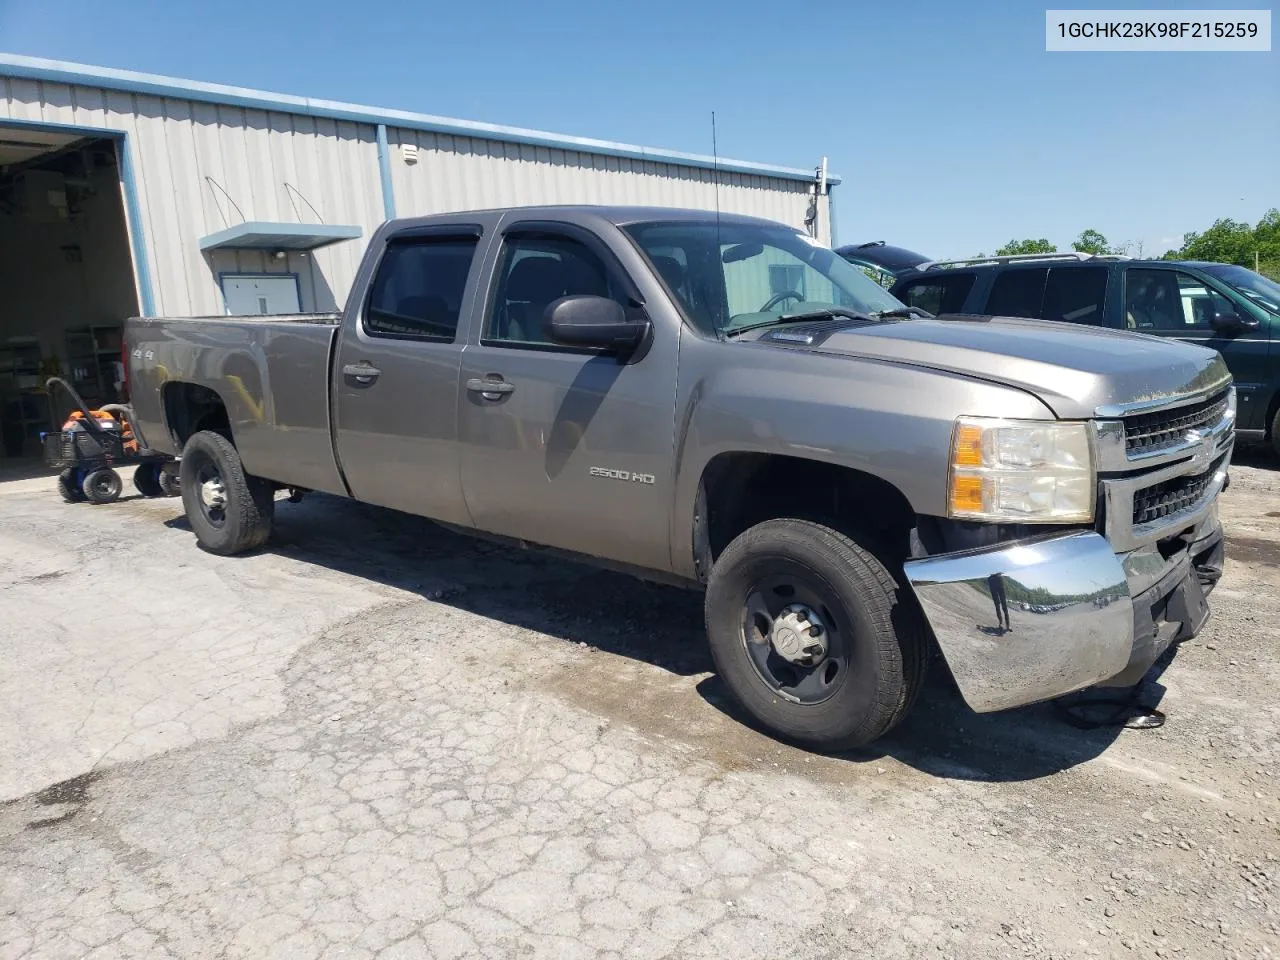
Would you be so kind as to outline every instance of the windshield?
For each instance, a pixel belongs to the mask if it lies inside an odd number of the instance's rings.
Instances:
[[[678,300],[688,318],[702,331],[713,336],[777,320],[784,315],[815,313],[831,307],[867,313],[905,308],[903,304],[850,263],[804,234],[779,225],[726,223],[711,221],[640,223],[623,228],[637,243]]]
[[[1280,313],[1280,284],[1258,273],[1238,265],[1214,265],[1201,268],[1211,275],[1223,281],[1244,296],[1274,313]]]

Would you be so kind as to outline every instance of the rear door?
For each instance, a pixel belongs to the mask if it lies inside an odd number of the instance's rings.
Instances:
[[[1137,332],[1180,340],[1220,351],[1236,383],[1238,395],[1238,428],[1246,430],[1264,429],[1269,378],[1269,332],[1266,325],[1227,333],[1216,331],[1210,322],[1215,312],[1246,315],[1245,309],[1237,304],[1212,281],[1183,269],[1133,266],[1124,269],[1124,316],[1126,328]]]
[[[594,231],[578,224],[527,220],[505,223],[499,247],[489,253],[494,277],[483,311],[479,339],[463,354],[460,420],[463,487],[473,523],[481,530],[654,569],[670,569],[669,537],[676,373],[680,331],[655,316],[651,343],[638,358],[626,363],[606,352],[561,346],[547,341],[540,322],[546,306],[563,295],[590,294],[613,298],[629,310],[641,310],[639,289],[622,264],[629,252],[620,233],[611,245]]]
[[[448,522],[466,524],[468,519],[461,491],[457,442],[459,371],[465,338],[460,334],[477,291],[481,248],[497,223],[498,215],[476,215],[453,222],[406,229],[390,236],[374,269],[365,300],[348,308],[333,373],[335,430],[338,460],[355,498]]]
[[[1105,326],[1107,292],[1111,270],[1110,266],[1103,264],[1086,265],[1050,268],[1044,291],[1043,301],[1039,315],[1042,319],[1092,326]]]

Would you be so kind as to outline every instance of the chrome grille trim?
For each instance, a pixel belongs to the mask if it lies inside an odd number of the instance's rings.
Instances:
[[[1210,453],[1198,467],[1186,459],[1135,475],[1105,478],[1101,480],[1105,535],[1118,553],[1123,553],[1182,532],[1200,523],[1211,510],[1225,483],[1235,435],[1228,429],[1210,446],[1206,443],[1202,448]],[[1135,524],[1135,506],[1142,503],[1142,493],[1167,482],[1207,474],[1209,478],[1199,491],[1199,495],[1167,515]]]
[[[1132,414],[1123,419],[1126,452],[1129,458],[1135,460],[1157,455],[1182,446],[1189,431],[1201,431],[1221,423],[1229,410],[1229,387],[1205,399],[1186,406],[1148,413]]]

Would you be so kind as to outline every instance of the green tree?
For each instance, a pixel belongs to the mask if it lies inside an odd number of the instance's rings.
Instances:
[[[1085,229],[1072,244],[1073,251],[1096,255],[1106,255],[1116,252],[1111,249],[1105,236],[1093,229]]]
[[[995,256],[1004,256],[1053,253],[1057,251],[1057,247],[1046,238],[1036,239],[1012,240],[995,251]]]
[[[1203,232],[1184,233],[1182,246],[1165,254],[1164,259],[1199,260],[1236,264],[1253,269],[1256,265],[1261,272],[1273,278],[1280,278],[1280,209],[1272,208],[1254,226],[1228,218],[1219,219]]]

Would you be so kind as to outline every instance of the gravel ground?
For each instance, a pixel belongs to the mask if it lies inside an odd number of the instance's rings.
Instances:
[[[1280,472],[1262,459],[1236,467],[1223,504],[1230,556],[1208,629],[1146,683],[1143,695],[1169,715],[1156,731],[1075,730],[1046,705],[986,717],[970,713],[937,670],[911,718],[874,750],[832,759],[784,748],[737,722],[708,666],[697,595],[464,539],[417,519],[325,497],[280,506],[272,548],[255,556],[222,560],[196,550],[177,501],[129,499],[107,507],[62,505],[47,478],[0,483],[0,731],[0,957],[757,958],[1280,957],[1280,749]]]

